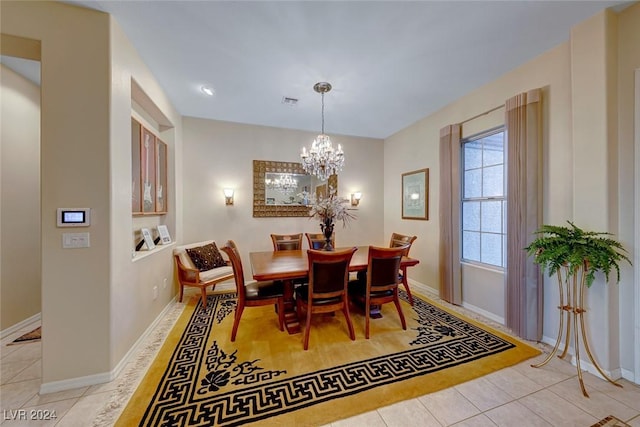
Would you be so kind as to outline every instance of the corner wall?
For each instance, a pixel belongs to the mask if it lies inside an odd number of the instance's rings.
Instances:
[[[0,243],[0,302],[0,331],[4,331],[32,317],[39,315],[41,311],[40,198],[40,88],[4,65],[0,65],[0,109],[1,134],[0,139]]]

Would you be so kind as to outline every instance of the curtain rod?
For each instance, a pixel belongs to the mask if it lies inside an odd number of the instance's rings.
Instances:
[[[504,108],[505,106],[504,104],[493,108],[487,111],[474,116],[459,123],[461,125],[467,122],[469,122],[475,119],[480,117],[491,113],[501,108]]]

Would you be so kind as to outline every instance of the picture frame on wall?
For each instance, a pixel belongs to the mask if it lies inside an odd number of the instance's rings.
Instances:
[[[402,219],[428,220],[428,198],[429,168],[417,170],[402,174],[402,191],[401,195],[402,199]]]
[[[160,243],[164,245],[172,242],[168,229],[166,225],[158,225],[157,228],[160,240]]]
[[[153,237],[150,230],[147,228],[141,228],[141,233],[148,250],[151,250],[155,248],[155,245]]]

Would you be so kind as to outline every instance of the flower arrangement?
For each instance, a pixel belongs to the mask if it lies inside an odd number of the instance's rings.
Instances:
[[[347,206],[348,200],[338,196],[336,190],[329,186],[329,194],[326,198],[321,197],[317,200],[314,200],[309,212],[310,218],[316,218],[320,220],[320,227],[325,237],[326,243],[325,250],[333,250],[331,243],[331,238],[333,231],[335,221],[342,221],[344,228],[350,220],[357,217],[348,211]]]
[[[344,227],[352,219],[357,218],[347,210],[347,204],[350,200],[338,196],[336,190],[330,187],[328,196],[324,198],[322,197],[316,200],[314,200],[309,213],[310,217],[320,219],[321,223],[325,225],[332,224],[337,220],[342,221]]]

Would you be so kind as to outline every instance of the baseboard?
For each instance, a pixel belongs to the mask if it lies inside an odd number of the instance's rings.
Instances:
[[[420,293],[426,296],[437,297],[439,296],[438,291],[429,286],[414,280],[409,279],[408,282],[410,286],[411,289],[414,289]]]
[[[14,325],[9,327],[4,330],[0,331],[0,340],[7,338],[10,335],[29,325],[29,324],[37,322],[41,320],[41,313],[38,313]]]
[[[640,385],[640,378],[636,378],[636,377],[633,371],[628,370],[624,369],[621,369],[621,373],[622,377],[623,378],[635,384]]]
[[[616,380],[622,378],[626,379],[634,383],[634,376],[633,372],[620,368],[618,368],[610,371],[602,369],[604,373],[612,379]],[[581,366],[581,370],[586,371],[601,379],[605,380],[604,378],[593,364],[588,361],[588,356],[586,360],[581,356],[580,364]],[[548,345],[552,348],[556,345],[556,339],[543,335],[542,342]],[[576,361],[573,353],[572,352],[572,347],[569,347],[567,354],[572,365],[576,367]],[[561,341],[557,353],[564,349],[564,342]]]
[[[147,328],[141,336],[136,341],[115,367],[111,371],[103,373],[70,379],[45,383],[42,383],[40,387],[40,394],[46,394],[95,385],[112,381],[116,379],[129,362],[132,360],[133,356],[145,340],[167,313],[168,311],[172,309],[177,299],[176,295],[165,307],[163,310]]]
[[[505,321],[503,317],[498,316],[492,313],[471,304],[463,302],[462,307],[467,309],[488,319],[498,323],[501,325],[505,325]]]

